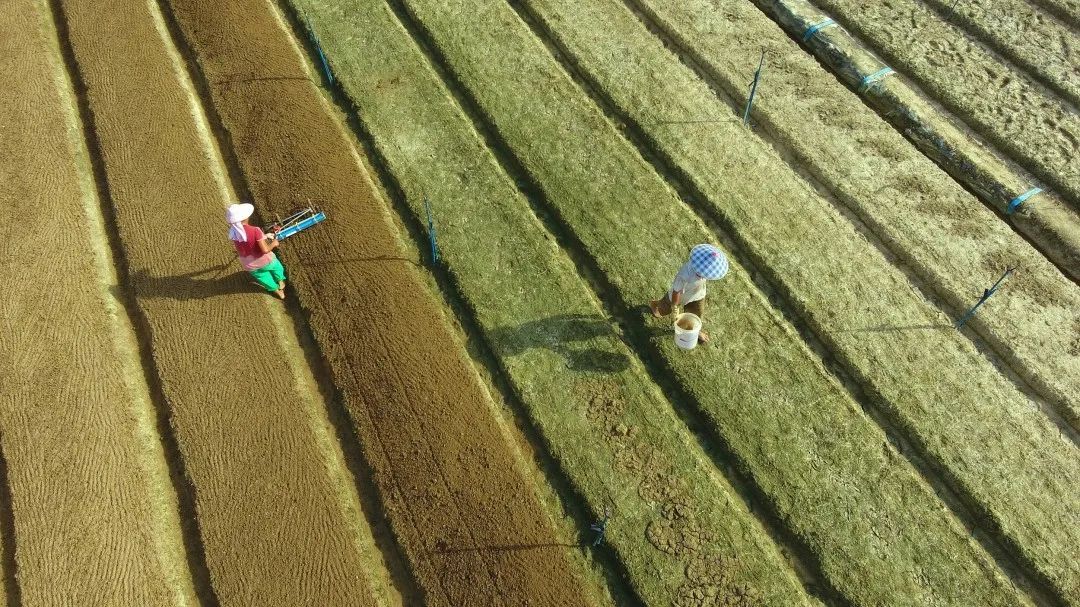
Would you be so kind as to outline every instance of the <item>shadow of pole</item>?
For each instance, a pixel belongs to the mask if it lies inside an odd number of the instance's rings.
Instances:
[[[887,332],[899,332],[923,330],[933,330],[950,329],[955,328],[950,324],[924,324],[920,325],[881,326],[853,329],[843,329],[836,331],[840,333],[849,333],[872,332],[876,333]]]

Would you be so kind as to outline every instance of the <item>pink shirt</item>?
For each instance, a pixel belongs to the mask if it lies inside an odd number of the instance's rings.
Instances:
[[[259,247],[259,242],[265,239],[265,235],[262,229],[258,227],[250,225],[244,226],[247,242],[232,241],[243,268],[249,271],[261,268],[273,261],[275,257],[273,252],[263,253]]]

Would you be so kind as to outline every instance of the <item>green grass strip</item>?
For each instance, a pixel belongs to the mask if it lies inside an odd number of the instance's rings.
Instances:
[[[619,104],[635,118],[654,143],[684,169],[716,208],[775,272],[817,331],[862,379],[869,392],[881,396],[891,418],[917,441],[1018,551],[1070,601],[1080,601],[1080,561],[1073,558],[1080,541],[1080,500],[1070,479],[1080,478],[1080,461],[1075,447],[962,337],[948,327],[877,331],[875,327],[930,327],[943,320],[910,289],[903,275],[880,256],[827,202],[814,195],[791,170],[777,170],[782,164],[768,148],[729,120],[695,130],[692,137],[657,121],[699,113],[716,117],[732,111],[655,39],[616,0],[602,0],[587,6],[556,0],[534,0],[576,55]],[[609,37],[590,36],[588,32],[603,22]],[[616,51],[635,61],[611,61]]]
[[[802,605],[811,603],[774,544],[701,450],[619,337],[568,258],[546,234],[524,200],[479,139],[468,118],[457,109],[419,51],[380,0],[294,0],[294,4],[318,36],[339,81],[355,103],[376,148],[405,193],[412,215],[422,222],[424,196],[432,201],[442,255],[492,349],[555,459],[594,513],[614,507],[606,538],[625,567],[636,591],[650,605],[692,605],[696,597],[711,596],[738,605]]]
[[[1017,71],[973,37],[941,18],[932,8],[917,0],[813,0],[813,4],[827,11],[850,32],[858,36],[892,67],[919,84],[921,88],[984,137],[1076,205],[1080,205],[1080,163],[1075,160],[1080,147],[1080,115],[1071,104],[1050,92],[1022,71]]]
[[[719,319],[708,323],[720,348],[687,356],[674,352],[668,332],[662,329],[650,348],[675,374],[678,383],[692,395],[794,532],[816,551],[829,582],[858,604],[968,604],[974,596],[982,604],[1011,604],[1019,600],[985,554],[967,536],[903,459],[888,448],[885,437],[827,375],[790,328],[780,321],[740,269],[734,277],[714,287],[712,308]],[[508,6],[498,3],[417,0],[407,3],[429,30],[449,63],[541,186],[554,211],[584,245],[615,291],[602,294],[626,302],[642,302],[664,290],[691,245],[711,238],[707,230],[563,72]],[[597,39],[617,39],[608,26],[594,23],[583,26]],[[620,51],[608,53],[607,60],[616,63],[626,56]],[[712,167],[727,172],[732,159]]]
[[[821,198],[766,145],[743,130],[736,116],[638,24],[633,15],[611,0],[587,4],[537,0],[568,47],[621,108],[639,123],[657,147],[677,162],[708,197],[706,204],[732,228],[816,332],[853,372],[892,421],[910,437],[991,526],[998,526],[1024,559],[1069,601],[1076,601],[1078,496],[1072,479],[1080,478],[1076,449],[1028,400],[912,289],[905,276],[872,247],[829,203]],[[523,32],[524,27],[495,8],[452,10],[436,0],[413,1],[460,72],[510,142],[628,301],[641,301],[665,283],[672,268],[655,262],[669,242],[694,242],[706,237],[687,212],[647,175],[642,163],[584,101],[583,96]],[[774,405],[749,420],[734,420],[730,401],[761,400],[753,391],[740,398],[731,384],[731,365],[794,404],[804,429],[818,429],[817,441],[837,449],[833,464],[863,468],[873,432],[842,422],[845,403],[819,384],[788,386],[767,368],[746,369],[754,358],[791,361],[776,354],[778,339],[756,339],[746,353],[733,348],[748,339],[740,308],[723,304],[723,359],[677,361],[684,382],[750,466],[763,438],[756,424],[784,422]],[[932,545],[947,533],[909,520],[897,537],[895,570],[908,582],[872,584],[875,547],[850,529],[832,546],[820,545],[825,559],[844,554],[827,568],[839,587],[869,602],[920,602],[919,590],[968,604],[979,584],[968,587],[949,578],[962,570],[977,580],[975,565],[950,557],[941,557],[941,570],[923,582],[924,556],[905,562],[903,545]],[[775,472],[777,453],[765,452],[755,478],[782,503],[780,491],[817,491],[832,513],[866,511],[867,534],[878,528],[874,516],[920,516],[919,500],[906,501],[910,513],[872,506],[874,497],[842,502],[849,493],[825,484],[830,474],[818,473],[771,482],[764,473]],[[792,511],[792,520],[823,536],[839,530],[821,511],[816,519],[804,510]],[[721,119],[704,127],[663,123],[705,116]],[[847,485],[874,478],[874,474],[835,474]],[[860,489],[886,501],[888,490],[871,483]],[[497,86],[513,69],[518,86]],[[834,424],[851,432],[838,445]],[[997,592],[987,583],[980,604]],[[628,216],[651,226],[652,232],[625,220]],[[483,48],[499,48],[502,52],[482,55]]]
[[[1019,268],[1017,276],[969,322],[999,350],[1010,364],[1049,401],[1060,403],[1060,413],[1080,429],[1080,290],[1018,234],[934,164],[805,53],[752,4],[743,3],[716,4],[707,0],[632,0],[657,18],[684,48],[690,48],[739,105],[745,103],[748,72],[755,67],[762,45],[768,49],[769,62],[753,117],[791,149],[816,178],[829,185],[841,201],[859,215],[887,245],[922,276],[959,316],[1009,265]]]

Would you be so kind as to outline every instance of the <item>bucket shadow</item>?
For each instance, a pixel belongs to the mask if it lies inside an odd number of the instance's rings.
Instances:
[[[201,300],[240,293],[265,292],[262,288],[256,285],[247,273],[234,266],[231,260],[220,265],[180,275],[168,276],[156,276],[143,270],[132,271],[129,275],[129,286],[137,297],[151,299],[169,299],[179,301]],[[115,295],[120,295],[123,288],[114,287]]]
[[[587,346],[581,343],[603,336],[617,337],[612,325],[605,319],[598,315],[562,314],[539,320],[527,322],[517,326],[500,328],[495,331],[494,341],[502,346],[508,355],[516,355],[532,349],[543,348],[557,353],[566,359],[567,367],[572,370],[605,373],[619,372],[629,367],[630,362],[625,355],[600,348]]]

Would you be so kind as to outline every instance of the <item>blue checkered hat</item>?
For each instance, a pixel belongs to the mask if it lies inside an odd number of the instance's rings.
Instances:
[[[728,261],[724,253],[715,246],[707,244],[700,244],[693,247],[690,253],[690,264],[699,275],[709,280],[715,280],[724,277],[728,271]]]

